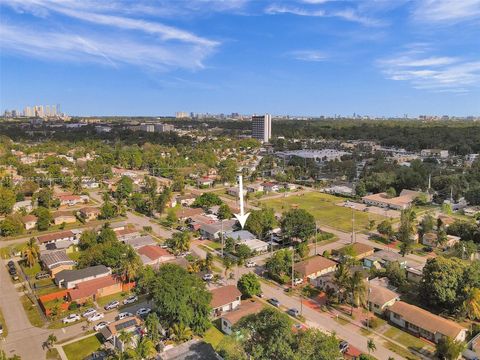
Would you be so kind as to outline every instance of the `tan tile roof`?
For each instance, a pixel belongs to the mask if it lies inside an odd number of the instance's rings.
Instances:
[[[162,257],[167,256],[172,256],[172,254],[165,249],[160,248],[159,246],[153,245],[148,245],[141,247],[136,251],[140,254],[146,256],[150,259],[152,260],[156,260]]]
[[[227,320],[233,325],[239,321],[242,318],[249,315],[257,313],[263,308],[262,304],[256,301],[250,300],[252,301],[246,301],[242,302],[239,308],[233,311],[227,313],[222,316],[222,318]]]
[[[369,300],[372,303],[382,306],[388,302],[389,302],[395,299],[399,298],[399,294],[389,289],[382,286],[370,285],[370,289]]]
[[[303,278],[310,275],[321,271],[327,269],[336,265],[336,262],[333,261],[322,256],[315,256],[315,257],[296,263],[294,266],[295,271],[299,272]]]
[[[23,223],[32,222],[36,221],[39,219],[36,216],[32,215],[25,215],[27,216],[23,216],[21,219]]]
[[[239,297],[241,296],[241,292],[237,288],[237,287],[233,285],[224,286],[219,288],[214,289],[210,291],[212,295],[212,299],[210,304],[213,309],[229,304],[235,301]]]
[[[434,334],[437,332],[455,339],[461,331],[466,329],[457,323],[431,313],[430,312],[416,306],[400,301],[398,301],[389,308],[390,311],[399,315],[405,320],[410,323],[428,331]]]
[[[75,234],[71,231],[62,231],[64,232],[59,232],[51,234],[44,235],[42,236],[38,236],[37,238],[40,243],[44,243],[47,242],[61,239],[66,238],[73,237],[74,235]]]

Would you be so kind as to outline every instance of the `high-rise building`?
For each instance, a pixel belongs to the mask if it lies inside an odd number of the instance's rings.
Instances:
[[[263,143],[267,143],[271,137],[271,114],[266,114],[261,116],[255,116],[257,115],[252,116],[252,137],[259,140]]]
[[[188,118],[189,116],[190,115],[186,112],[176,112],[176,117],[177,119],[184,118]]]
[[[154,132],[155,130],[154,124],[141,124],[141,127],[140,127],[142,131],[150,132]]]
[[[166,132],[172,131],[174,130],[174,126],[171,124],[159,123],[161,124],[155,124],[155,132],[161,133]]]

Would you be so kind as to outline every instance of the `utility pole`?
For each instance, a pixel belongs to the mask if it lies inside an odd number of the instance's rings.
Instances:
[[[317,245],[318,233],[317,224],[315,221],[315,255],[317,255]]]
[[[224,241],[223,224],[223,218],[221,221],[221,237],[222,253],[222,258],[224,258]]]
[[[292,247],[292,273],[291,278],[292,292],[294,288],[294,279],[295,281],[294,272],[294,256],[295,250],[293,246]]]
[[[353,207],[352,208],[352,230],[351,239],[351,243],[354,243],[355,241],[355,215]]]

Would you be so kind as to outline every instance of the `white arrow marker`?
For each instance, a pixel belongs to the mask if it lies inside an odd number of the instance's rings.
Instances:
[[[244,213],[243,189],[243,182],[242,175],[238,175],[239,193],[240,214],[234,214],[240,224],[242,229],[243,229],[247,219],[250,214],[251,213]]]

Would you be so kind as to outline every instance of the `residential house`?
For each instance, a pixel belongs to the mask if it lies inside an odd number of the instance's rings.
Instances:
[[[397,301],[388,309],[390,321],[401,328],[416,335],[437,343],[442,337],[449,337],[457,341],[464,341],[468,330],[455,322],[433,314],[428,311],[413,305],[401,301]]]
[[[256,301],[252,300],[242,301],[238,308],[230,312],[223,314],[220,319],[221,323],[221,327],[222,331],[228,335],[231,335],[233,326],[241,319],[246,316],[260,312],[264,306],[262,304]]]
[[[205,342],[197,339],[193,339],[173,347],[169,346],[166,347],[163,353],[159,356],[158,360],[224,360],[215,351],[211,344]]]
[[[44,269],[49,271],[50,274],[53,278],[58,273],[64,270],[72,270],[76,264],[75,261],[71,260],[68,256],[65,251],[61,250],[56,251],[52,251],[42,252],[40,255],[40,260],[42,263]]]
[[[142,236],[130,238],[123,240],[124,243],[129,245],[133,247],[132,248],[136,249],[140,248],[144,246],[152,245],[156,245],[157,243],[153,237],[149,235],[146,235]]]
[[[287,190],[291,191],[297,189],[297,185],[292,183],[285,183],[283,184],[282,185],[285,190]]]
[[[32,211],[34,206],[33,205],[31,200],[22,200],[24,201],[19,201],[14,204],[12,210],[14,212],[18,212],[22,210],[22,209],[26,211],[28,213]]]
[[[229,231],[225,232],[225,237],[230,237],[235,240],[237,244],[243,244],[249,247],[251,251],[264,252],[268,251],[268,243],[260,240],[254,235],[250,232],[246,230],[238,230],[236,231]]]
[[[87,201],[84,201],[84,197],[83,199],[82,196],[76,195],[60,195],[56,196],[58,197],[61,206],[73,206],[84,202],[88,202],[88,198],[87,196]]]
[[[104,338],[112,344],[114,348],[120,350],[118,351],[123,352],[128,346],[135,345],[140,337],[141,333],[141,328],[142,321],[137,317],[128,317],[121,320],[115,321],[109,324],[104,328],[100,330],[100,332]],[[132,335],[131,344],[124,344],[119,336],[121,332],[131,333]]]
[[[384,286],[376,285],[371,284],[369,287],[368,302],[369,309],[378,315],[382,315],[388,307],[392,306],[396,301],[400,300],[400,294]]]
[[[410,265],[411,264],[407,265],[405,269],[406,271],[406,276],[407,280],[418,283],[419,282],[423,279],[423,268],[426,264]]]
[[[75,223],[77,220],[76,216],[70,211],[57,211],[52,214],[52,218],[55,225],[60,225],[64,223],[67,224],[71,223]]]
[[[213,185],[214,181],[212,178],[206,177],[202,177],[198,179],[197,180],[197,186],[202,187],[210,187]]]
[[[263,184],[262,182],[263,191],[268,192],[275,192],[280,190],[280,186],[276,183],[270,182],[264,182]]]
[[[367,244],[359,243],[360,242],[356,242],[354,243],[333,251],[336,254],[340,254],[344,256],[348,255],[349,253],[353,256],[355,260],[361,260],[366,257],[374,254],[375,248]]]
[[[298,275],[298,277],[309,281],[316,286],[315,280],[321,276],[335,271],[337,266],[336,262],[322,256],[316,256],[309,259],[304,260],[295,264],[294,265],[294,270]]]
[[[370,269],[373,266],[377,268],[386,267],[389,263],[394,262],[398,262],[402,268],[405,268],[407,264],[406,258],[401,256],[399,253],[391,251],[383,250],[379,250],[381,251],[374,252],[372,255],[365,257],[363,263],[365,267]]]
[[[239,188],[237,187],[231,187],[227,189],[227,194],[233,196],[237,198],[239,197]],[[243,189],[243,195],[244,197],[247,193],[247,190],[245,189]]]
[[[38,236],[37,239],[40,244],[50,244],[55,243],[59,241],[69,241],[76,244],[77,240],[78,240],[76,236],[72,231],[68,230],[69,231],[65,231]]]
[[[137,252],[140,256],[140,258],[144,265],[149,265],[154,267],[158,267],[159,265],[168,261],[171,261],[175,259],[175,256],[165,249],[163,249],[157,245],[147,245],[137,249]]]
[[[443,159],[448,158],[449,155],[449,151],[447,150],[435,149],[422,149],[420,153],[421,156],[424,157],[439,157]]]
[[[129,283],[124,284],[119,277],[111,275],[105,276],[77,283],[74,288],[69,290],[68,295],[69,300],[77,302],[79,304],[83,304],[89,300],[95,301],[102,297],[118,294],[124,291],[127,291],[134,285]]]
[[[204,213],[204,210],[201,208],[181,208],[176,214],[179,220],[184,221],[195,216],[200,215]]]
[[[140,232],[138,230],[134,229],[124,228],[126,229],[118,230],[114,229],[115,232],[118,240],[124,242],[134,238],[136,238],[140,236]]]
[[[26,230],[30,230],[36,227],[37,222],[38,218],[34,215],[26,215],[21,218],[22,223],[23,223]]]
[[[423,193],[415,191],[409,190],[402,190],[399,196],[395,197],[390,197],[385,193],[380,193],[368,195],[362,197],[363,202],[367,205],[371,206],[375,206],[383,208],[388,208],[396,210],[404,210],[410,207],[418,196]]]
[[[210,303],[212,310],[213,317],[217,317],[224,313],[237,309],[239,307],[241,300],[241,293],[236,286],[232,285],[228,285],[211,290],[212,298]]]
[[[192,194],[186,194],[184,195],[178,195],[176,198],[177,203],[179,203],[183,206],[192,206],[195,201],[197,197],[196,195]]]
[[[73,289],[76,285],[87,281],[104,277],[111,275],[112,273],[111,269],[103,265],[98,265],[76,270],[63,270],[58,273],[55,278],[55,282],[57,286],[62,287],[68,289]]]
[[[96,220],[100,214],[101,213],[100,209],[99,209],[95,207],[85,207],[79,210],[80,216],[82,216],[85,221],[89,221]]]
[[[221,238],[222,229],[224,233],[232,230],[236,224],[236,220],[225,220],[214,223],[210,224],[202,224],[199,229],[202,236],[208,239],[213,240],[217,240]]]
[[[264,191],[263,185],[260,183],[254,183],[247,185],[246,190],[247,188],[247,192],[252,193],[260,192]]]
[[[100,184],[97,182],[93,180],[89,179],[85,179],[83,180],[82,181],[82,187],[86,188],[87,189],[96,189],[100,187]]]
[[[440,245],[438,242],[438,237],[436,232],[428,232],[423,235],[422,240],[422,244],[433,247],[440,247],[445,249],[453,246],[460,241],[460,237],[452,235],[446,235],[446,239],[444,243]]]

